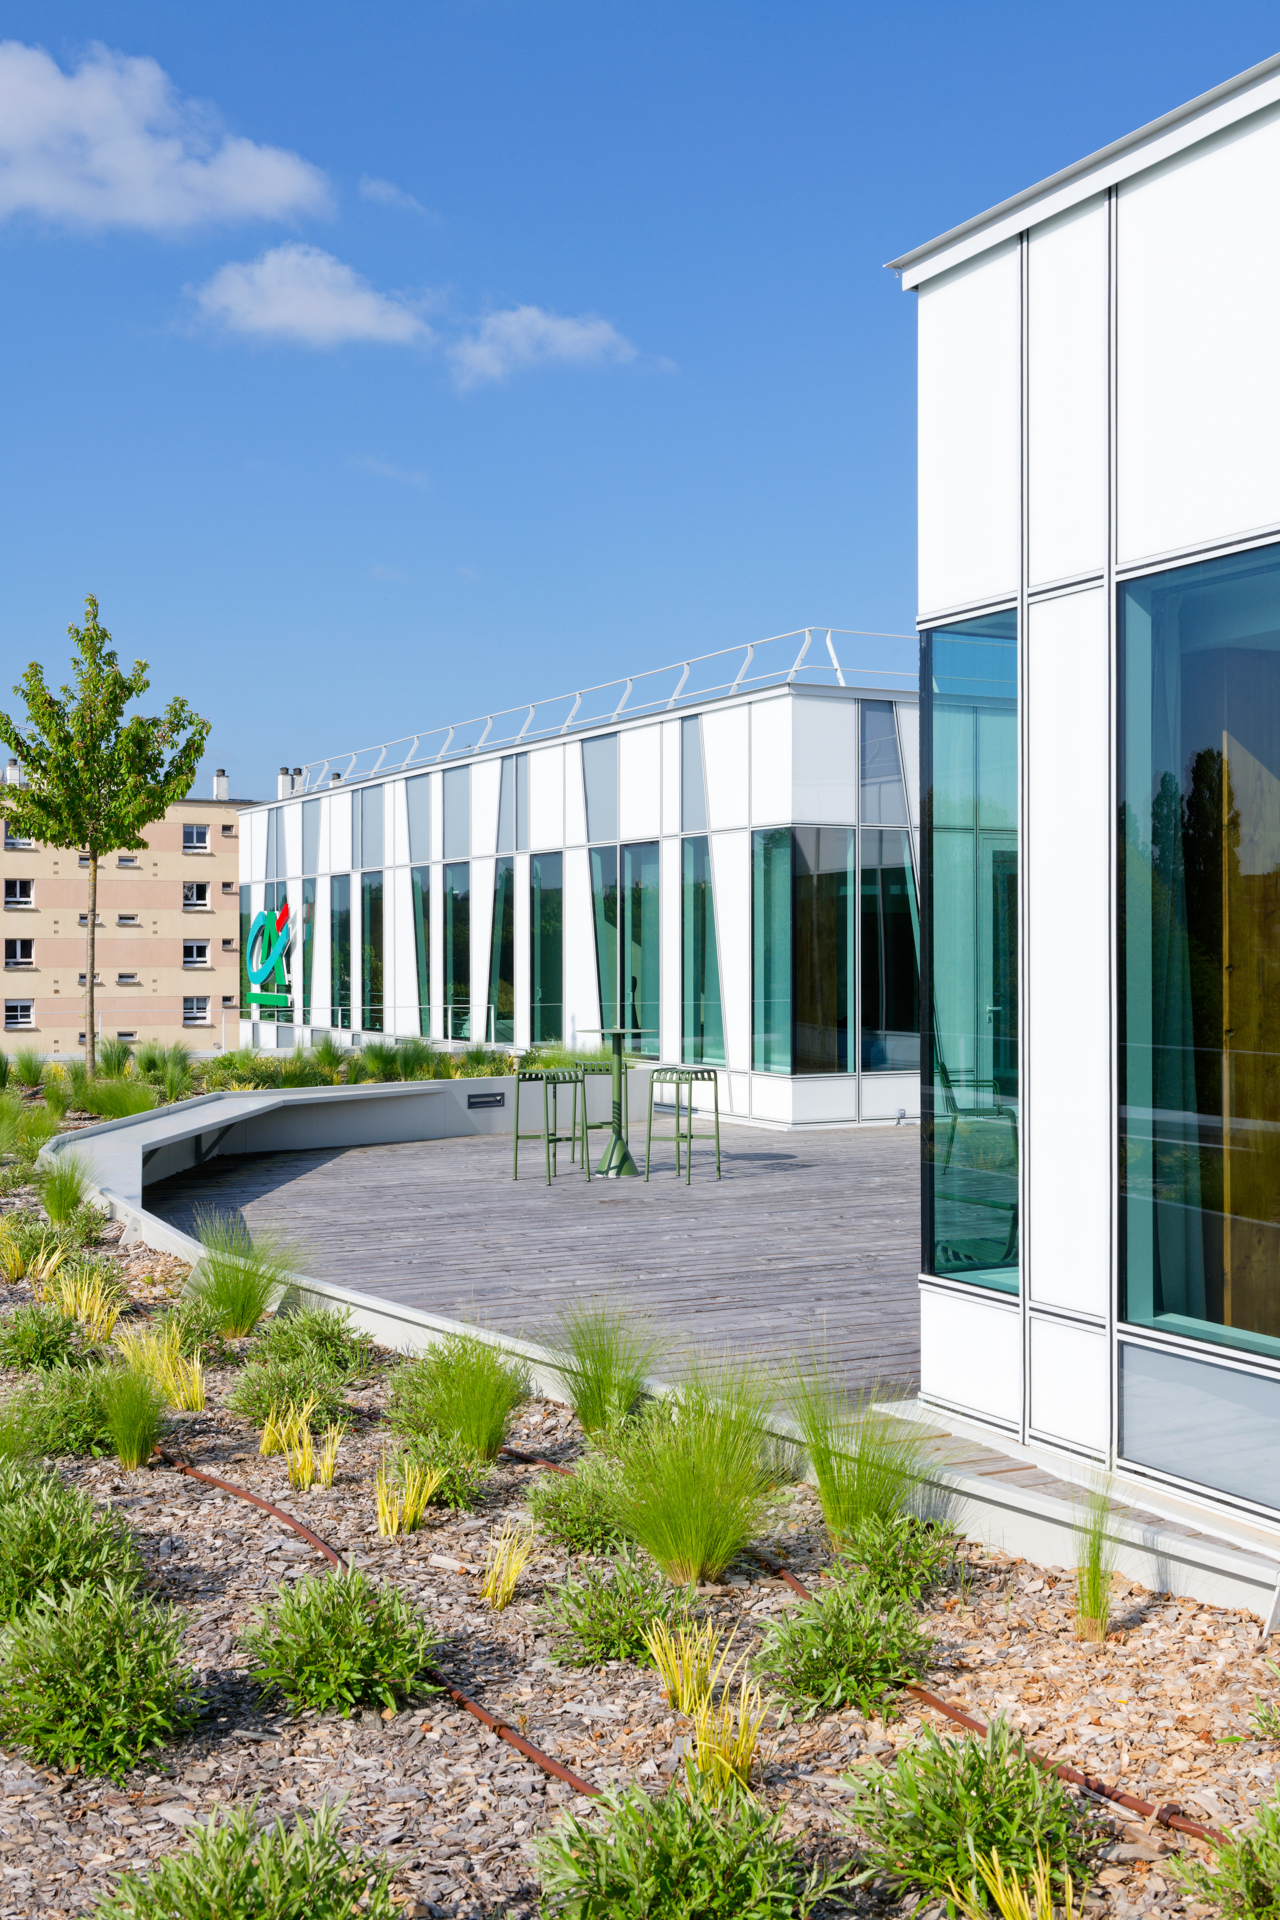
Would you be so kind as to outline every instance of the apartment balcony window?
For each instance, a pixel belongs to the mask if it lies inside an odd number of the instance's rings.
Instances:
[[[33,903],[33,881],[29,878],[4,878],[4,906],[9,907],[31,907]]]
[[[209,963],[209,942],[205,940],[189,940],[183,942],[183,967],[207,967]]]
[[[184,996],[183,1003],[183,1026],[204,1025],[209,1024],[209,996]]]
[[[209,909],[209,882],[184,882],[182,901],[184,910]]]
[[[183,823],[183,852],[207,852],[209,844],[209,828],[207,824]]]
[[[139,864],[136,854],[122,854],[118,856],[117,863],[118,867],[125,868],[137,868]]]
[[[6,850],[19,850],[32,848],[35,844],[32,838],[22,836],[16,832],[6,819],[4,826],[4,838],[3,843]]]
[[[29,1029],[33,1027],[33,1000],[5,1000],[4,1026],[6,1030]]]
[[[4,940],[4,963],[6,968],[29,967],[33,965],[33,941],[29,939],[14,938]]]
[[[137,985],[139,981],[139,975],[135,972],[118,972],[116,978],[118,985]]]

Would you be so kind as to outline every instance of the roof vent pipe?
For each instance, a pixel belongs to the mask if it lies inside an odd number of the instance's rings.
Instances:
[[[21,783],[19,764],[16,758],[10,758],[5,769],[5,784],[18,787]]]
[[[279,770],[277,788],[277,799],[287,798],[291,794],[292,788],[288,766],[282,766]]]
[[[331,786],[341,784],[342,776],[340,772],[336,771],[331,774],[330,782]]]
[[[216,801],[227,801],[229,797],[229,785],[226,770],[220,768],[215,771],[213,779],[212,797]]]

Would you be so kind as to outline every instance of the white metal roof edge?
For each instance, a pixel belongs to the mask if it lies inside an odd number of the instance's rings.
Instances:
[[[1240,74],[892,261],[885,265],[901,275],[904,289],[910,289],[1136,173],[1245,118],[1280,99],[1280,53]]]

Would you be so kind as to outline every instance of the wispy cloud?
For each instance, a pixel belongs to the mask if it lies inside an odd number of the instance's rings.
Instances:
[[[256,262],[227,264],[202,286],[191,290],[206,320],[240,334],[323,347],[358,341],[404,345],[429,345],[434,337],[430,328],[404,299],[379,293],[355,270],[320,248],[292,241],[267,251]]]
[[[585,364],[607,362],[624,363],[635,358],[637,349],[607,321],[593,316],[563,317],[530,304],[485,315],[469,336],[448,347],[455,384],[462,390],[507,379],[511,374],[526,367],[553,362]]]
[[[295,153],[224,132],[211,110],[179,97],[165,71],[150,57],[130,57],[96,45],[73,72],[64,72],[45,50],[10,40],[0,43],[0,218],[23,212],[87,228],[131,227],[163,233],[236,218],[281,219],[326,210],[330,199],[324,174]]]
[[[429,212],[417,199],[393,183],[363,174],[359,182],[359,192],[362,198],[402,210],[425,215]]]
[[[421,470],[409,470],[371,456],[359,456],[350,463],[355,467],[378,477],[419,488],[426,488],[430,483],[430,474]]]

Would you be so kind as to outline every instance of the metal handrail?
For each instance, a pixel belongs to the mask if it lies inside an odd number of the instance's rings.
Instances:
[[[310,762],[293,792],[315,791],[334,775],[345,781],[413,767],[426,767],[482,750],[492,751],[657,712],[663,712],[762,686],[803,683],[845,687],[862,683],[900,692],[914,692],[919,682],[916,670],[862,667],[838,656],[836,641],[870,638],[915,642],[916,635],[815,626],[692,657],[667,666],[508,709]],[[824,635],[829,664],[809,664],[807,660],[815,635]]]

